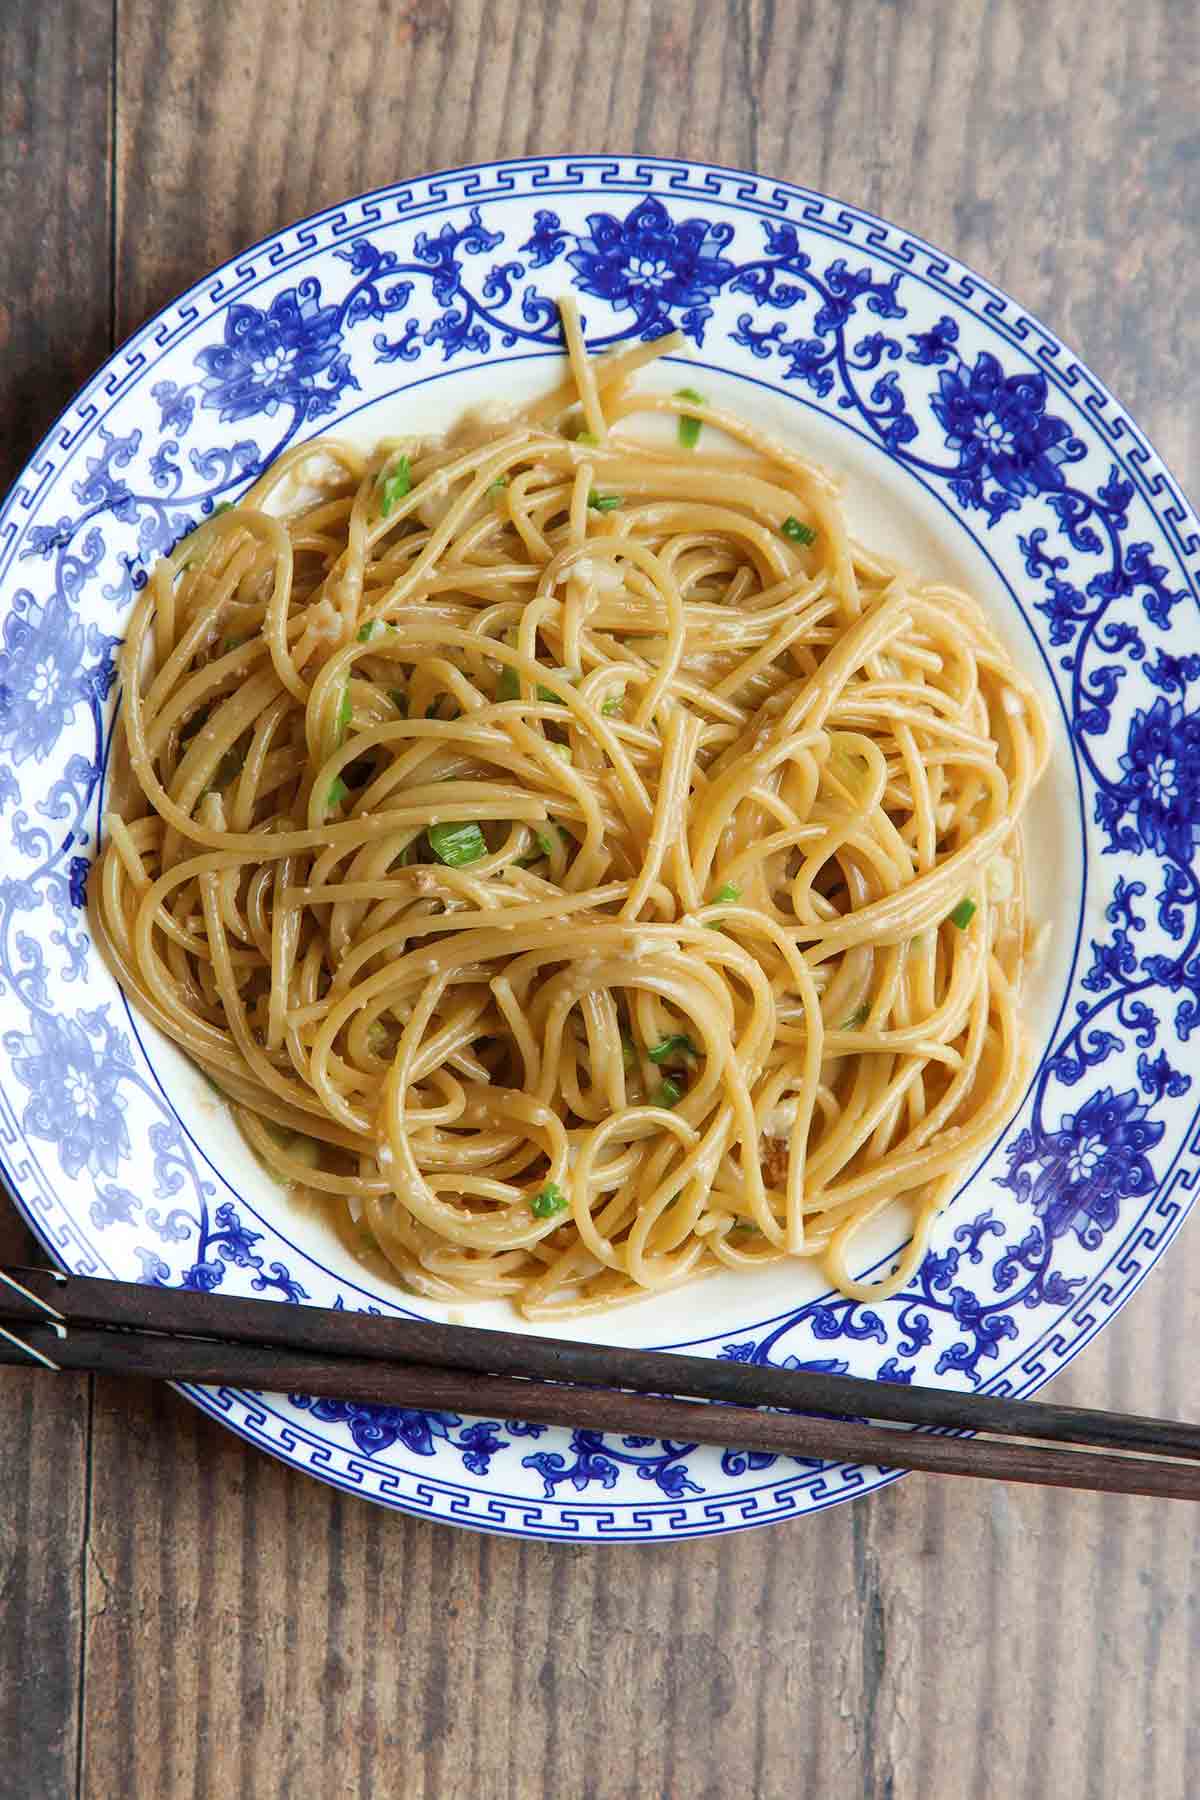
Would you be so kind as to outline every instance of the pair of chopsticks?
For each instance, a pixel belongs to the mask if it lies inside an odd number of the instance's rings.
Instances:
[[[840,1462],[1170,1498],[1200,1499],[1200,1425],[663,1352],[639,1351],[463,1326],[454,1326],[21,1269],[0,1272],[0,1364],[160,1378],[171,1381],[330,1397],[370,1404],[477,1415]],[[979,1434],[971,1439],[933,1434],[946,1432]]]

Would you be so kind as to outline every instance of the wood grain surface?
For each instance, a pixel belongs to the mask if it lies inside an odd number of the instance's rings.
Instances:
[[[0,1800],[365,1796],[420,1800],[617,1799],[985,1800],[1194,1794],[1200,1765],[1200,1562],[1194,1511],[1147,1501],[1062,1496],[913,1477],[860,1503],[745,1537],[651,1548],[525,1546],[395,1517],[289,1472],[152,1387],[6,1374],[0,1382]],[[870,207],[957,253],[1042,315],[1113,385],[1193,494],[1200,486],[1192,359],[1199,304],[1200,16],[1193,0],[997,0],[693,0],[355,0],[207,0],[0,0],[0,474],[9,479],[66,398],[110,346],[208,267],[297,216],[379,182],[493,155],[589,148],[680,154],[762,169]],[[1200,1227],[1192,1226],[1118,1321],[1052,1389],[1061,1400],[1197,1417],[1200,1385],[1190,1331],[1200,1314]],[[0,1211],[0,1258],[29,1253],[15,1214]]]

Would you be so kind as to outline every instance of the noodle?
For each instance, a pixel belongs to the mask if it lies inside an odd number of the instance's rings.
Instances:
[[[572,381],[502,426],[469,419],[448,440],[391,441],[368,456],[329,440],[289,450],[235,507],[206,521],[155,568],[136,606],[123,653],[114,788],[89,902],[95,936],[131,1001],[209,1074],[268,1169],[322,1206],[350,1248],[418,1294],[450,1301],[509,1295],[530,1318],[596,1310],[720,1270],[807,1256],[847,1295],[883,1296],[908,1278],[955,1183],[1013,1111],[1026,1069],[1017,1007],[1026,933],[1019,817],[1048,753],[1043,713],[973,599],[913,576],[850,539],[828,474],[695,396],[637,392],[630,377],[671,339],[593,364],[564,303]],[[862,1225],[897,1198],[912,1214],[912,1241],[882,1282],[853,1279],[854,1244]],[[680,417],[678,448],[628,426],[643,413]]]

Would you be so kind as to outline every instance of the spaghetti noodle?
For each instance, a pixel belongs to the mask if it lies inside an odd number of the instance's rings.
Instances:
[[[850,538],[828,474],[695,394],[637,391],[630,377],[676,338],[589,363],[565,302],[572,378],[516,420],[468,420],[450,438],[388,441],[368,456],[330,439],[290,449],[234,507],[208,519],[150,574],[123,649],[116,783],[89,900],[94,931],[128,996],[218,1084],[251,1146],[280,1180],[321,1198],[346,1242],[421,1295],[451,1301],[508,1295],[530,1317],[600,1309],[714,1270],[810,1256],[846,1294],[881,1295],[907,1279],[963,1166],[989,1143],[1014,1106],[1025,1066],[1016,1003],[1026,936],[1019,817],[1047,754],[1041,707],[970,597],[922,582]],[[911,1208],[912,1239],[885,1281],[863,1285],[850,1273],[854,1234],[896,1198]],[[673,442],[632,427],[643,414],[666,415]]]

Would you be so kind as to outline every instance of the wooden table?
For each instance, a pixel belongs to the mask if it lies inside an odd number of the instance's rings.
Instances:
[[[406,1800],[878,1797],[1184,1796],[1200,1783],[1200,1580],[1195,1513],[1184,1507],[910,1479],[852,1507],[745,1537],[650,1549],[523,1546],[388,1515],[269,1462],[172,1395],[143,1386],[4,1374],[0,1400],[0,1800],[373,1795]],[[361,0],[344,7],[315,0],[65,0],[0,4],[0,477],[11,478],[59,407],[109,350],[184,285],[265,232],[349,193],[427,169],[506,154],[597,147],[682,155],[760,169],[832,192],[913,228],[991,275],[1064,335],[1116,389],[1193,494],[1200,488],[1197,382],[1200,13],[1193,1],[808,0],[541,0]],[[1192,1227],[1125,1313],[1053,1390],[1062,1400],[1198,1415],[1200,1379],[1186,1328],[1200,1316],[1200,1227]],[[30,1253],[14,1214],[3,1213],[0,1257]]]

